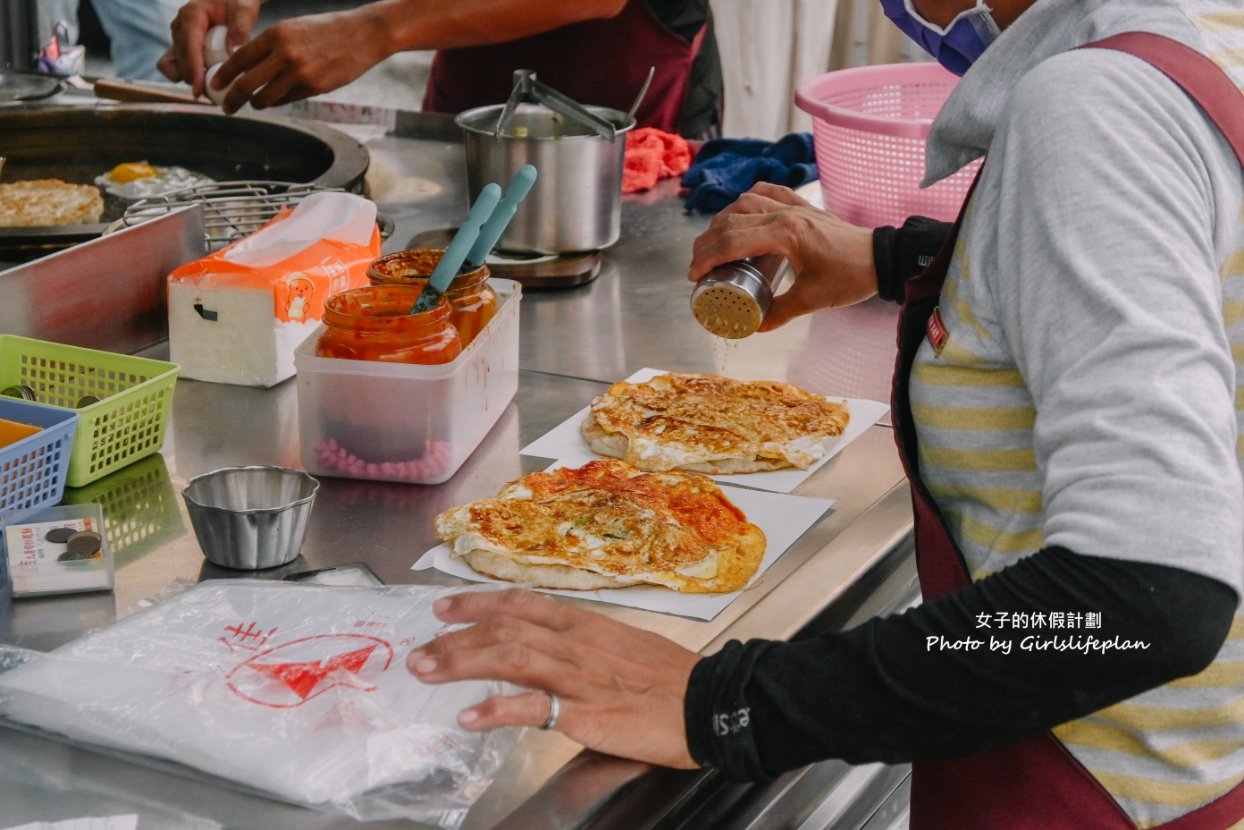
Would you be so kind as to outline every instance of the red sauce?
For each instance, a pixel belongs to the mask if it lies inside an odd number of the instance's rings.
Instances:
[[[472,341],[495,315],[499,305],[497,296],[488,282],[489,270],[485,264],[480,267],[457,276],[452,280],[446,292],[451,308],[451,321],[458,330],[464,348]],[[372,262],[366,274],[373,285],[400,285],[423,286],[444,254],[443,249],[415,249],[389,254]]]
[[[745,514],[710,482],[699,490],[679,489],[672,490],[651,473],[628,477],[607,461],[593,461],[577,469],[560,469],[556,471],[530,474],[527,480],[533,490],[558,492],[596,485],[603,486],[621,495],[631,494],[636,502],[656,507],[666,507],[677,516],[683,525],[694,529],[709,542],[716,542],[736,534],[740,525],[747,522]]]
[[[321,357],[415,364],[440,364],[450,362],[461,353],[462,346],[458,332],[450,321],[451,309],[446,299],[430,311],[417,314],[408,313],[420,293],[418,288],[406,286],[371,286],[351,290],[334,295],[327,300],[322,320],[326,328],[317,344],[316,354]]]

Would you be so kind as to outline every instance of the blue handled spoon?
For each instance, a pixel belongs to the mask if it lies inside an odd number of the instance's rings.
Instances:
[[[500,201],[502,193],[500,186],[490,182],[480,192],[471,208],[467,218],[452,239],[416,300],[410,313],[416,314],[428,311],[436,307],[447,288],[457,274],[468,253],[477,240],[483,225],[492,214]]]
[[[533,166],[527,163],[518,170],[508,185],[500,202],[481,230],[477,240],[470,250],[462,267],[463,272],[470,271],[482,265],[505,231],[523,200],[529,193],[537,178],[537,169]]]

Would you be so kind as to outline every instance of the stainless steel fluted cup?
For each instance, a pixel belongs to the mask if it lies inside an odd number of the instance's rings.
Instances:
[[[255,570],[275,567],[289,563],[299,556],[319,482],[305,472],[276,466],[245,466],[219,469],[191,479],[182,492],[196,537],[207,559],[216,565],[234,569]]]

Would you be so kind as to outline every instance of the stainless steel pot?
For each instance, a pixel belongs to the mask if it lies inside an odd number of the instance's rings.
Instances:
[[[493,134],[504,105],[481,107],[461,113],[456,120],[465,133],[467,181],[471,202],[488,182],[507,183],[522,165],[532,163],[538,170],[537,181],[497,244],[506,250],[549,254],[596,250],[610,246],[619,239],[621,226],[621,188],[626,134],[636,122],[622,111],[599,107],[585,108],[616,125],[617,137],[611,142],[586,127],[540,104],[523,103],[516,107],[500,135]]]

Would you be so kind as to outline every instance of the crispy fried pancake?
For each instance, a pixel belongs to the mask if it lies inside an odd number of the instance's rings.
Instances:
[[[104,203],[98,189],[90,185],[70,184],[57,179],[36,179],[0,184],[0,227],[31,227],[97,223],[103,213]]]
[[[644,473],[619,460],[592,461],[581,468],[532,473],[505,486],[495,498],[483,499],[442,512],[435,520],[437,535],[477,571],[501,579],[540,587],[587,590],[653,584],[688,593],[714,593],[741,590],[758,568],[765,549],[765,535],[732,504],[712,480],[700,475],[680,472]]]
[[[715,474],[745,473],[791,467],[806,469],[822,457],[850,421],[847,407],[788,384],[772,381],[740,382],[717,376],[690,374],[662,374],[644,383],[619,382],[592,402],[590,414],[580,429],[594,452],[624,459],[638,468],[651,471],[684,470]]]

